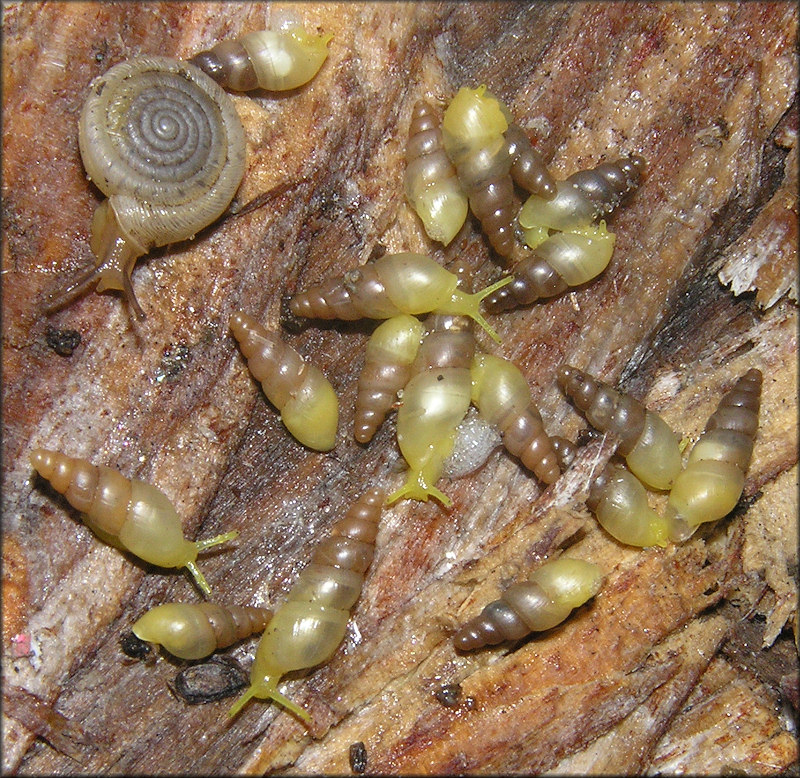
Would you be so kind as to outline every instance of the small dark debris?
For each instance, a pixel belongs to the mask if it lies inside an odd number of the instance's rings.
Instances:
[[[127,631],[120,636],[120,645],[122,652],[131,658],[141,660],[146,659],[150,654],[152,650],[150,644],[140,639],[131,631]]]
[[[81,336],[78,331],[70,329],[58,329],[51,326],[47,326],[45,335],[47,344],[51,348],[60,356],[69,357],[81,342]]]
[[[155,371],[155,379],[157,383],[161,383],[165,380],[171,380],[177,377],[183,370],[191,359],[191,355],[189,347],[184,345],[178,345],[173,347],[165,349],[161,362]]]
[[[248,676],[237,660],[229,656],[221,655],[213,657],[205,662],[189,666],[176,675],[172,688],[175,693],[188,704],[204,704],[232,696],[248,685]]]
[[[594,440],[598,439],[603,434],[589,428],[585,428],[578,433],[575,444],[579,449],[587,445]]]
[[[350,766],[353,773],[360,774],[365,772],[367,765],[367,753],[365,745],[363,741],[357,741],[350,745],[349,750],[349,756]]]
[[[456,683],[445,684],[440,687],[434,692],[434,696],[440,704],[446,707],[454,707],[459,703],[462,693],[462,687]]]

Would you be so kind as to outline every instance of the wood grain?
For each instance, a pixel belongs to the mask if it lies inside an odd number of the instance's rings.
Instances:
[[[87,229],[101,194],[86,181],[77,146],[77,119],[90,81],[117,62],[142,52],[187,57],[218,39],[265,27],[277,3],[5,3],[3,18],[3,579],[3,770],[35,773],[349,773],[349,744],[364,741],[369,773],[644,772],[654,770],[781,772],[797,761],[797,746],[776,713],[776,688],[750,668],[727,664],[717,653],[746,612],[770,621],[770,639],[786,644],[796,596],[797,434],[797,8],[791,3],[289,3],[307,26],[333,34],[329,59],[310,85],[285,95],[234,96],[247,133],[248,168],[230,213],[191,241],[155,251],[134,270],[133,285],[148,318],[139,324],[116,294],[90,294],[49,318],[42,314],[44,297],[92,262]],[[611,265],[597,281],[555,300],[491,319],[503,343],[481,345],[514,361],[528,377],[548,430],[574,438],[585,425],[555,387],[554,370],[564,359],[634,393],[687,437],[699,434],[722,393],[751,366],[765,372],[761,425],[740,508],[684,546],[642,551],[621,546],[600,530],[582,502],[589,473],[613,452],[609,441],[590,440],[569,472],[547,490],[499,450],[477,474],[442,484],[455,507],[405,502],[385,512],[375,558],[344,645],[327,665],[283,686],[315,719],[311,732],[277,706],[254,701],[232,722],[226,701],[188,707],[168,690],[180,662],[129,663],[119,650],[119,636],[147,607],[169,599],[199,599],[187,576],[150,568],[98,542],[61,498],[32,475],[27,452],[36,445],[57,449],[153,482],[174,501],[189,538],[240,529],[237,543],[204,556],[201,565],[220,602],[276,605],[329,527],[368,486],[401,484],[391,418],[367,447],[352,438],[353,401],[370,322],[313,324],[285,338],[329,377],[342,401],[338,446],[327,455],[308,451],[290,437],[250,377],[227,326],[231,312],[241,308],[269,326],[280,326],[282,297],[363,263],[379,251],[418,251],[471,268],[480,285],[500,276],[476,222],[470,219],[447,250],[429,242],[402,195],[404,148],[412,107],[421,96],[444,106],[460,86],[482,83],[505,101],[559,177],[628,153],[642,153],[649,165],[642,187],[608,224],[618,237]],[[564,547],[602,566],[608,578],[599,596],[559,628],[526,641],[460,656],[448,637],[506,586]],[[65,357],[48,345],[47,328],[80,333],[80,343]],[[433,694],[448,682],[462,685],[461,702],[445,708]],[[229,652],[248,667],[255,639]],[[786,511],[776,525],[763,518],[778,501]],[[704,689],[711,690],[700,714],[689,713]],[[720,754],[719,737],[737,745]],[[732,672],[736,689],[721,692]]]

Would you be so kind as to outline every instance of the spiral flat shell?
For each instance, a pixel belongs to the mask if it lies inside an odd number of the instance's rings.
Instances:
[[[145,249],[188,238],[218,218],[230,203],[243,176],[245,155],[244,131],[232,102],[218,85],[193,65],[168,58],[147,56],[132,59],[116,65],[93,82],[79,122],[79,146],[86,171],[92,181],[109,197],[116,217],[125,234]]]

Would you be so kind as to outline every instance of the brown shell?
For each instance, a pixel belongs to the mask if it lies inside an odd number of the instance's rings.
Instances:
[[[470,369],[475,351],[475,341],[471,319],[463,316],[444,314],[432,314],[425,319],[426,332],[411,371],[412,375],[421,372],[438,368],[453,368]]]
[[[518,251],[520,258],[513,270],[514,281],[489,295],[485,302],[486,309],[494,314],[528,305],[540,299],[557,296],[568,289],[569,285],[547,261],[547,245],[542,245],[532,252]],[[594,168],[575,172],[565,180],[573,184],[592,203],[595,219],[612,213],[630,193],[638,187],[646,164],[642,157],[634,155],[614,161],[603,163]]]
[[[512,160],[511,171],[512,178],[516,184],[532,194],[548,199],[554,197],[556,193],[556,182],[547,167],[542,156],[532,145],[528,137],[516,123],[511,122],[505,134],[509,154]]]
[[[262,632],[272,617],[272,611],[266,608],[251,606],[228,606],[207,602],[197,604],[206,617],[213,631],[217,648],[225,648],[251,635]]]
[[[763,376],[760,370],[753,368],[739,378],[730,391],[724,395],[717,409],[708,420],[705,429],[707,433],[716,430],[725,430],[735,433],[742,458],[749,462],[754,440],[758,427],[758,420]]]
[[[646,410],[642,404],[628,395],[622,394],[608,385],[588,374],[569,365],[563,365],[557,370],[556,379],[558,384],[566,394],[584,414],[589,422],[601,432],[611,432],[620,439],[618,450],[623,456],[629,453],[639,440],[644,426]]]

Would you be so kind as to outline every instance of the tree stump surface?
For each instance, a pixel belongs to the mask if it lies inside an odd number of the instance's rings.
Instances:
[[[43,300],[93,262],[87,231],[101,195],[86,179],[77,146],[77,121],[90,81],[118,62],[144,52],[186,58],[217,41],[266,27],[278,7],[261,3],[5,3],[3,19],[3,768],[23,774],[259,773],[350,774],[350,744],[364,742],[369,773],[776,773],[796,767],[799,752],[780,707],[797,703],[797,440],[797,7],[791,3],[289,3],[306,28],[333,34],[329,58],[312,83],[286,94],[234,95],[247,136],[247,170],[228,214],[190,241],[156,250],[138,262],[132,282],[148,318],[139,323],[118,294],[89,294],[48,317]],[[314,717],[310,730],[277,705],[255,700],[229,721],[230,700],[189,706],[169,690],[183,663],[162,654],[155,663],[131,662],[120,651],[119,638],[147,608],[168,600],[200,601],[186,572],[156,569],[101,543],[60,496],[34,475],[27,458],[32,447],[55,448],[154,483],[174,502],[190,539],[238,529],[239,539],[199,559],[217,602],[279,604],[318,542],[358,495],[374,484],[395,490],[403,479],[392,416],[367,446],[352,439],[355,388],[372,322],[312,322],[284,338],[329,377],[342,402],[337,447],[322,455],[294,441],[249,374],[227,324],[238,308],[280,328],[282,298],[385,252],[416,251],[473,272],[476,289],[501,276],[477,222],[471,217],[448,248],[429,241],[403,195],[404,153],[412,107],[422,97],[443,108],[461,86],[483,84],[504,100],[558,177],[635,152],[649,165],[641,186],[608,222],[617,242],[608,270],[590,284],[519,311],[489,317],[503,343],[477,333],[481,347],[515,361],[528,379],[548,431],[575,439],[587,425],[556,388],[555,370],[564,360],[634,394],[694,442],[724,391],[751,366],[765,373],[760,426],[742,500],[729,518],[704,528],[685,545],[640,550],[614,542],[584,507],[588,478],[613,452],[612,441],[589,436],[572,467],[547,490],[500,448],[474,475],[439,482],[454,506],[405,501],[385,510],[371,567],[343,644],[328,663],[281,686]],[[451,633],[509,585],[563,550],[601,565],[607,579],[599,595],[559,627],[522,641],[462,655],[453,649]],[[248,669],[257,637],[226,651]]]

